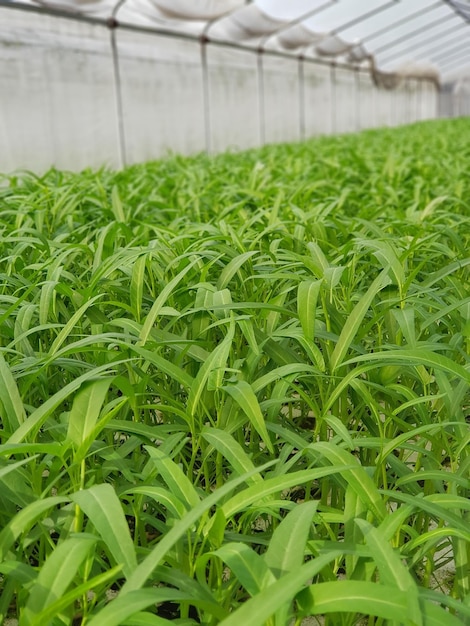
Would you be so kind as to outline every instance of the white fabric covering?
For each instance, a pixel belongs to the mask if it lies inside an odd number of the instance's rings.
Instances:
[[[370,52],[361,44],[356,44],[353,48],[349,50],[348,57],[348,61],[352,63],[359,63],[365,60],[370,57]]]
[[[97,17],[106,17],[112,14],[113,9],[116,3],[116,0],[35,0],[38,4],[49,7]]]
[[[155,7],[168,17],[172,18],[183,19],[210,20],[221,16],[228,12],[244,5],[244,0],[191,0],[189,3],[188,0],[151,0]]]
[[[336,56],[344,54],[353,48],[357,44],[345,41],[337,35],[332,35],[323,39],[316,47],[317,53],[321,56]]]
[[[299,23],[282,31],[276,35],[276,39],[281,46],[286,49],[295,49],[317,43],[324,39],[326,35],[321,33],[316,33],[302,23]]]
[[[266,14],[255,5],[246,5],[214,23],[208,30],[208,35],[212,38],[233,41],[244,41],[265,36],[274,32],[283,26],[285,22],[271,17]]]

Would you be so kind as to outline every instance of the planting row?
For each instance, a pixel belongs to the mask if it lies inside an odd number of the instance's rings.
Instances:
[[[22,626],[206,624],[299,625],[305,616],[321,616],[329,625],[376,624],[452,625],[470,623],[469,439],[470,333],[470,217],[468,172],[470,133],[464,121],[458,120],[266,148],[241,154],[172,158],[115,172],[18,174],[5,177],[0,190],[0,255],[0,621],[15,616]]]

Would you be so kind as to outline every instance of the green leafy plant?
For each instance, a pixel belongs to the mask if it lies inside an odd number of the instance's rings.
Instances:
[[[21,626],[159,626],[169,624],[298,626],[308,617],[330,626],[361,624],[452,625],[470,623],[470,462],[469,458],[470,314],[469,129],[463,119],[264,148],[240,154],[179,158],[129,167],[123,171],[22,173],[4,177],[0,190],[0,419],[0,623],[15,617]]]

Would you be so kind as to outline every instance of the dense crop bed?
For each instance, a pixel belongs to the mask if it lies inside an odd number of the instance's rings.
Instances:
[[[376,624],[452,625],[470,623],[469,387],[470,299],[469,285],[470,203],[470,130],[467,121],[453,121],[261,149],[243,154],[168,160],[127,169],[123,172],[22,174],[7,178],[0,190],[1,241],[0,342],[0,407],[2,424],[0,454],[0,617],[19,616],[21,626],[194,625],[250,626],[299,624],[306,615],[324,616],[329,625]]]

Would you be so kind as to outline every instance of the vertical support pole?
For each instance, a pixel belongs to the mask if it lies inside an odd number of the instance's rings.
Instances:
[[[330,109],[331,117],[331,133],[336,135],[337,129],[337,122],[336,99],[336,67],[333,62],[330,66],[330,83],[331,105],[331,111]]]
[[[299,110],[299,136],[301,141],[304,141],[306,137],[305,108],[305,79],[304,56],[300,55],[298,58],[298,88]]]
[[[418,99],[419,121],[421,121],[425,119],[425,115],[423,109],[424,109],[423,102],[424,102],[423,95],[423,81],[422,79],[418,81],[418,86],[417,84],[418,90]]]
[[[263,49],[259,48],[257,52],[257,67],[258,89],[258,106],[259,128],[259,141],[261,146],[265,144],[266,140],[265,108],[265,88],[264,77],[263,54]]]
[[[372,127],[376,128],[380,126],[378,112],[378,96],[380,92],[380,88],[378,85],[374,85],[373,96],[372,100],[373,104],[373,115],[370,116],[374,119],[373,123]],[[371,127],[370,123],[368,127]]]
[[[205,136],[205,148],[207,153],[210,154],[212,150],[212,138],[211,119],[210,96],[209,74],[207,56],[207,49],[208,39],[204,34],[200,40],[201,65],[202,77],[203,99],[204,130]]]
[[[361,131],[361,112],[360,108],[361,104],[361,97],[360,99],[361,93],[360,74],[358,66],[355,69],[355,128],[356,132]]]
[[[406,119],[407,124],[411,124],[413,120],[413,104],[410,79],[408,77],[406,80],[406,93],[407,95],[406,100],[408,104],[408,112],[407,121]]]
[[[115,96],[118,148],[119,167],[122,168],[128,164],[125,135],[121,77],[119,62],[119,57],[116,38],[116,30],[118,23],[115,18],[108,19],[108,27],[110,31],[110,41],[112,57]]]

